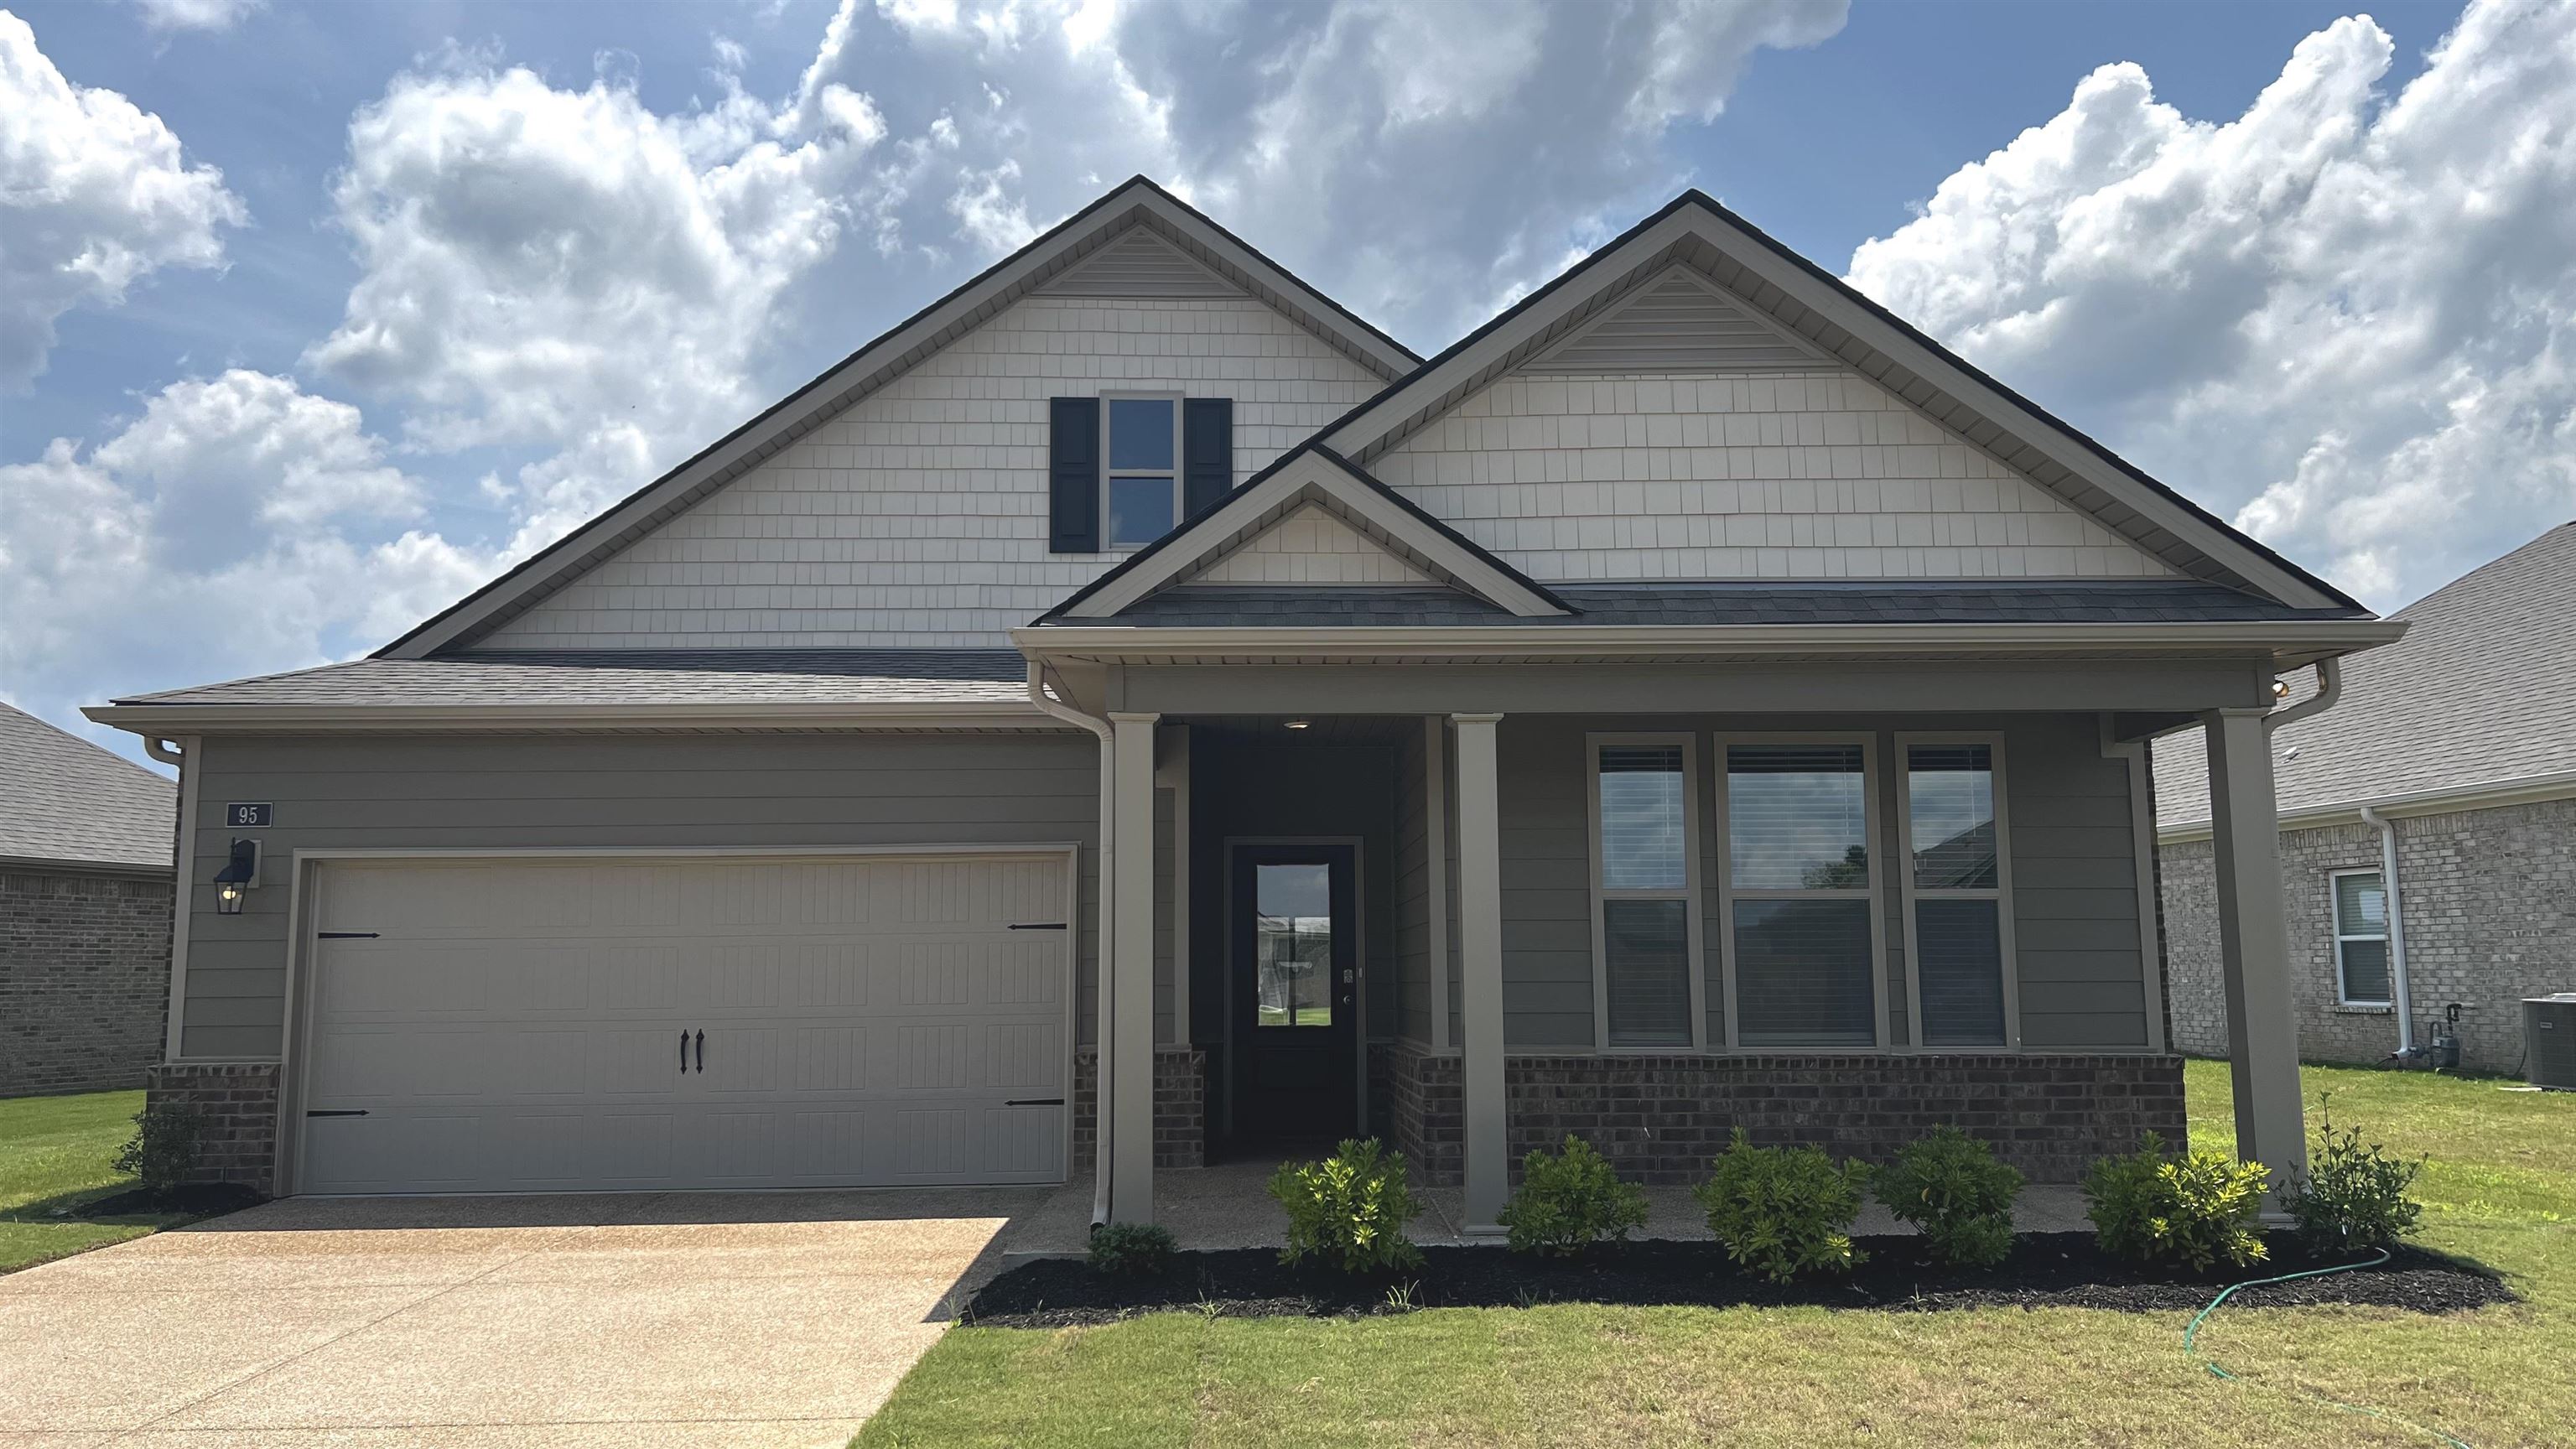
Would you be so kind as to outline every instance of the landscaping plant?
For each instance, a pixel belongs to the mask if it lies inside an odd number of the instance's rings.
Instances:
[[[1498,1215],[1513,1251],[1570,1256],[1599,1241],[1621,1239],[1647,1222],[1647,1203],[1641,1187],[1619,1180],[1614,1167],[1584,1140],[1569,1133],[1560,1154],[1535,1149],[1524,1157],[1524,1183]]]
[[[2174,1157],[2157,1134],[2149,1132],[2136,1153],[2099,1160],[2086,1173],[2082,1188],[2099,1243],[2105,1250],[2137,1261],[2178,1260],[2202,1271],[2221,1261],[2243,1267],[2263,1260],[2268,1252],[2256,1226],[2269,1171],[2259,1163],[2242,1163],[2220,1151],[2201,1149]]]
[[[1158,1224],[1108,1223],[1094,1229],[1089,1242],[1088,1261],[1093,1269],[1106,1273],[1136,1275],[1158,1274],[1168,1267],[1178,1247],[1170,1230]]]
[[[192,1109],[165,1101],[147,1104],[133,1119],[137,1127],[132,1138],[119,1149],[111,1164],[116,1171],[133,1174],[141,1186],[155,1194],[165,1196],[184,1184],[195,1164],[205,1125],[202,1115]]]
[[[1333,1156],[1314,1162],[1283,1164],[1268,1182],[1268,1190],[1288,1214],[1289,1226],[1282,1262],[1293,1263],[1311,1254],[1321,1256],[1346,1272],[1361,1273],[1419,1265],[1423,1255],[1405,1236],[1405,1226],[1424,1209],[1409,1190],[1403,1156],[1387,1153],[1375,1138],[1343,1141]]]
[[[1708,1226],[1735,1262],[1776,1282],[1787,1282],[1804,1270],[1847,1270],[1860,1259],[1848,1233],[1859,1212],[1867,1167],[1857,1162],[1838,1163],[1817,1147],[1756,1148],[1739,1126],[1727,1151],[1714,1160],[1712,1178],[1692,1191],[1706,1213]]]
[[[1916,1226],[1936,1260],[1960,1266],[1992,1266],[2010,1254],[2013,1236],[2012,1206],[2025,1180],[2020,1171],[1995,1159],[1989,1145],[1952,1126],[1943,1125],[1900,1150],[1893,1161],[1873,1173],[1873,1187],[1880,1202],[1898,1219]]]
[[[2392,1248],[2416,1229],[2422,1206],[2407,1195],[2425,1161],[2393,1158],[2377,1143],[2362,1146],[2358,1128],[2335,1134],[2326,1098],[2321,1097],[2317,1147],[2305,1175],[2291,1177],[2280,1196],[2304,1241],[2318,1252]]]

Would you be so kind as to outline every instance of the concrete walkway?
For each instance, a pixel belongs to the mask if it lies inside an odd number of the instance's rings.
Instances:
[[[957,1296],[996,1267],[995,1240],[1009,1221],[1038,1207],[1049,1189],[758,1194],[639,1194],[437,1199],[288,1200],[0,1278],[0,1449],[77,1449],[106,1444],[198,1449],[290,1446],[430,1449],[753,1446],[841,1446],[945,1328]]]

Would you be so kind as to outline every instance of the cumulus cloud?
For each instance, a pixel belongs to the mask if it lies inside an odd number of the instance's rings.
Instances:
[[[134,0],[148,28],[157,32],[180,30],[220,31],[233,27],[250,14],[262,8],[266,0]]]
[[[2576,512],[2576,108],[2576,5],[2563,0],[2477,0],[2394,98],[2380,87],[2394,56],[2391,38],[2368,18],[2344,19],[2307,38],[2241,117],[2196,121],[2158,100],[2139,66],[2108,65],[2082,80],[2062,113],[1944,180],[1916,220],[1854,253],[1849,280],[2003,377],[2020,382],[2195,498],[2382,607],[2411,599]]]
[[[188,165],[178,139],[163,122],[113,90],[75,85],[38,49],[32,29],[15,15],[0,10],[0,236],[0,388],[22,389],[42,372],[56,339],[56,320],[78,306],[117,306],[133,285],[161,267],[217,267],[224,257],[220,229],[245,224],[248,213],[214,167]]]
[[[0,466],[0,618],[0,678],[15,701],[54,720],[73,720],[78,706],[122,694],[324,662],[379,643],[476,585],[500,561],[416,527],[383,537],[422,514],[420,484],[388,464],[385,443],[367,432],[355,407],[304,393],[292,379],[239,369],[166,387],[115,435],[87,452],[73,439],[55,438],[33,462]]]

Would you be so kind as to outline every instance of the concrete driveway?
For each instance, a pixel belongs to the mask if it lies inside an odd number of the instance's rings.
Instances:
[[[818,1446],[843,1444],[944,1330],[955,1292],[992,1271],[997,1234],[1047,1196],[1036,1189],[764,1194],[620,1194],[504,1198],[289,1200],[0,1278],[0,1449],[67,1449],[104,1444],[219,1449],[261,1446],[586,1449],[590,1446]]]

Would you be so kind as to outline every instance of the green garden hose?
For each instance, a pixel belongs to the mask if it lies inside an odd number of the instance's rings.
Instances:
[[[2184,1335],[2184,1346],[2187,1356],[2198,1357],[2195,1346],[2198,1332],[2210,1315],[2241,1289],[2293,1281],[2377,1266],[2388,1261],[2391,1255],[2382,1248],[2370,1260],[2241,1282],[2228,1286],[2188,1322]],[[2342,1411],[2378,1418],[2439,1440],[2453,1449],[2473,1449],[2469,1444],[2448,1434],[2397,1417],[2382,1410],[2350,1404],[2318,1394],[2311,1396]],[[2233,1382],[2247,1382],[2211,1361],[2202,1358],[2203,1365],[2214,1377]]]

